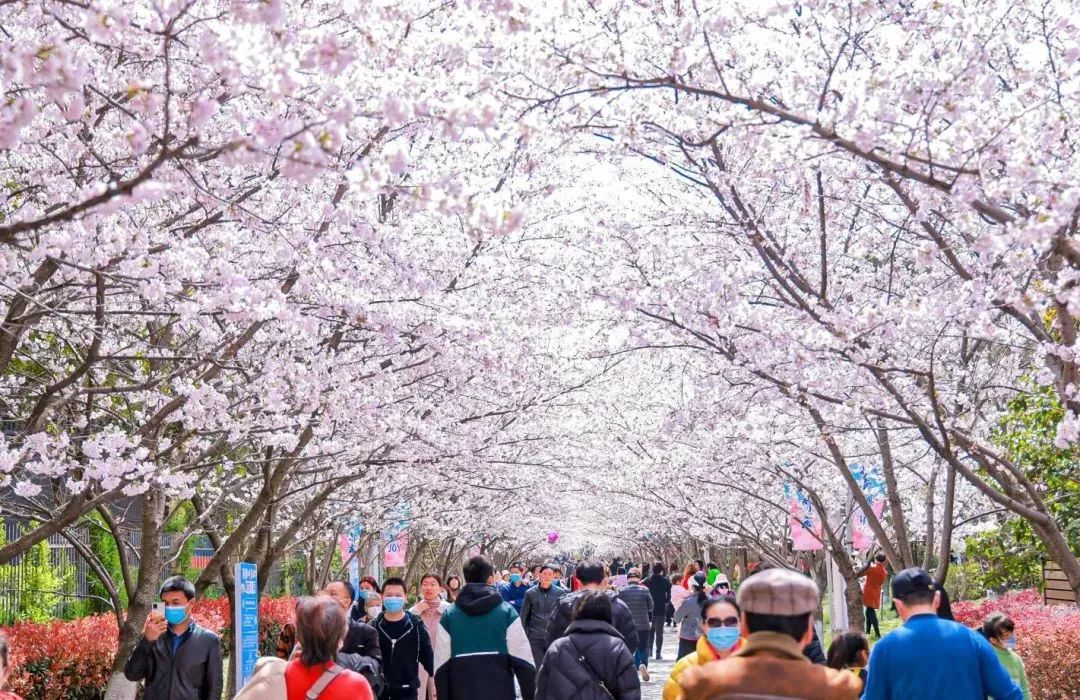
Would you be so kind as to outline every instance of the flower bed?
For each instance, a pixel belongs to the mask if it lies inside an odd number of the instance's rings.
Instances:
[[[103,697],[118,646],[118,630],[115,616],[103,614],[73,620],[42,623],[23,622],[4,629],[10,643],[12,672],[9,682],[12,690],[27,700],[91,700]],[[292,619],[295,598],[265,599],[260,600],[260,652],[265,655],[273,655],[281,625]],[[199,600],[193,607],[192,616],[198,623],[222,636],[223,654],[228,655],[232,645],[231,618],[228,600],[223,598],[215,600]]]
[[[1005,612],[1016,622],[1017,651],[1025,663],[1034,699],[1040,700],[1071,700],[1080,696],[1080,608],[1073,606],[1044,606],[1041,594],[1036,590],[1028,590],[1007,594],[999,599],[956,603],[952,608],[957,621],[971,627],[981,627],[982,620],[992,612]]]

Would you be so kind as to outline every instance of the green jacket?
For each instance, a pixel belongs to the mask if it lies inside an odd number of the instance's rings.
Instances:
[[[1031,694],[1026,673],[1025,666],[1019,655],[1009,649],[1001,648],[995,645],[994,648],[1000,661],[1010,676],[1021,688],[1025,700],[1031,700]]]

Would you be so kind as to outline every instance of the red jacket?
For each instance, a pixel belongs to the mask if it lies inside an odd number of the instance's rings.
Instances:
[[[364,676],[349,670],[343,670],[326,688],[320,696],[318,700],[375,700],[370,686]],[[288,700],[304,700],[307,692],[324,672],[326,665],[304,666],[298,661],[293,661],[288,664],[285,673]]]

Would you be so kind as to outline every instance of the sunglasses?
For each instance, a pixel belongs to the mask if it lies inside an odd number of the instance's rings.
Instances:
[[[705,625],[709,628],[732,627],[739,627],[739,618],[734,616],[730,616],[725,618],[707,618],[705,621]]]

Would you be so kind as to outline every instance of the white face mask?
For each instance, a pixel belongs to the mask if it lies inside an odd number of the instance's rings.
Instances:
[[[373,606],[368,608],[367,607],[367,612],[370,617],[376,617],[382,613],[382,606]]]

